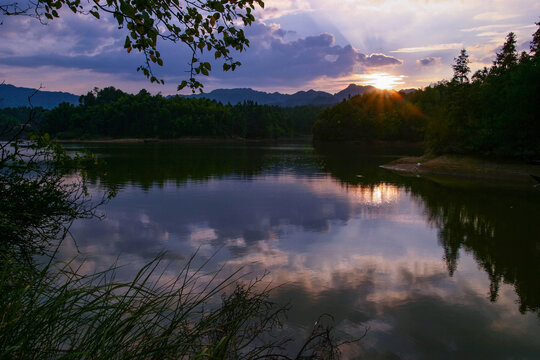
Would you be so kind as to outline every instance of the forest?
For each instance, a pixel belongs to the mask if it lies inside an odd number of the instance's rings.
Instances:
[[[239,138],[254,139],[303,136],[311,134],[311,128],[321,108],[313,106],[303,106],[288,108],[266,105],[258,105],[252,102],[246,102],[236,105],[224,104],[211,100],[186,98],[175,96],[166,98],[160,95],[152,95],[144,89],[135,95],[125,93],[111,86],[100,90],[96,89],[80,97],[78,107],[65,102],[50,110],[37,109],[39,113],[35,122],[38,129],[58,139],[132,138],[169,138],[192,137]],[[7,108],[0,111],[0,125],[20,123],[28,118],[28,108]]]
[[[463,49],[453,64],[454,76],[450,81],[444,80],[420,90],[408,93],[400,93],[393,91],[374,91],[355,97],[322,112],[312,129],[315,141],[372,140],[404,140],[408,141],[425,140],[427,153],[438,154],[449,153],[488,156],[528,158],[540,155],[540,79],[540,27],[533,35],[529,52],[524,51],[519,55],[516,49],[517,38],[513,32],[509,34],[491,67],[478,70],[469,78],[470,71],[467,51]]]

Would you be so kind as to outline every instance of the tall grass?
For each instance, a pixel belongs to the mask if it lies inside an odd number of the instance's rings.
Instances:
[[[145,265],[129,282],[116,281],[116,268],[90,275],[80,275],[78,269],[67,263],[60,265],[49,264],[37,272],[4,254],[0,271],[0,359],[231,359],[317,359],[330,359],[339,357],[338,348],[328,327],[317,324],[296,355],[291,357],[289,349],[285,349],[292,339],[283,335],[281,323],[288,307],[278,306],[270,300],[270,287],[262,286],[261,277],[248,282],[240,282],[240,273],[236,272],[218,281],[219,272],[203,275],[203,268],[192,268],[192,258],[181,268],[173,279],[166,279],[160,267],[161,257]]]

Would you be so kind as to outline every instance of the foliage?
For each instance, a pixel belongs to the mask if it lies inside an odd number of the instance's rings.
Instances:
[[[0,358],[49,359],[173,359],[184,358],[229,359],[289,358],[283,348],[291,339],[280,333],[281,323],[287,307],[279,307],[269,299],[270,288],[262,283],[260,278],[246,283],[236,272],[220,280],[217,273],[204,275],[201,268],[191,268],[193,257],[169,279],[159,269],[160,257],[142,268],[130,282],[115,281],[115,268],[89,275],[79,275],[80,268],[68,263],[47,266],[39,272],[29,272],[28,268],[9,257],[9,252],[0,263],[0,307],[3,315],[0,319]],[[329,327],[317,325],[294,359],[335,358],[340,352]]]
[[[462,49],[459,56],[454,59],[455,63],[452,67],[454,71],[454,76],[452,80],[460,83],[461,84],[465,82],[469,82],[468,73],[470,73],[469,62],[468,53],[467,55],[466,49]]]
[[[0,136],[9,140],[0,144],[0,231],[2,235],[0,246],[1,252],[9,251],[20,261],[31,263],[34,255],[44,253],[56,239],[62,239],[69,230],[70,223],[75,219],[95,216],[94,208],[107,198],[114,195],[114,189],[106,194],[104,198],[93,203],[87,189],[85,171],[87,164],[94,164],[94,159],[88,154],[77,154],[70,156],[58,144],[54,144],[47,136],[33,136],[28,140],[23,139],[36,113],[30,107],[27,120],[24,124],[17,121],[12,126],[5,126]],[[71,174],[73,182],[66,179]],[[78,170],[77,174],[72,173],[74,169]]]
[[[536,57],[540,56],[540,51],[539,53],[540,45],[540,22],[536,23],[535,24],[539,27],[533,35],[533,38],[530,45],[530,51],[532,55]]]
[[[255,20],[252,11],[256,5],[263,7],[263,0],[167,0],[149,1],[127,0],[95,0],[87,3],[80,0],[55,0],[31,1],[22,6],[19,2],[9,0],[0,4],[0,16],[27,15],[37,17],[40,21],[51,20],[61,17],[61,9],[66,7],[74,13],[91,15],[99,19],[103,15],[113,17],[119,28],[127,32],[124,47],[129,54],[133,49],[143,53],[146,61],[137,68],[152,82],[164,83],[163,79],[159,79],[152,73],[152,65],[163,66],[163,60],[158,49],[158,42],[165,41],[181,43],[189,48],[191,55],[189,77],[178,86],[179,90],[187,86],[194,91],[198,89],[202,91],[203,84],[197,80],[197,75],[208,76],[212,69],[210,63],[201,59],[205,51],[213,55],[214,59],[223,59],[223,71],[233,70],[241,64],[233,59],[231,51],[243,51],[250,45],[242,27],[251,25]]]
[[[234,105],[224,105],[208,99],[196,99],[181,97],[166,98],[159,95],[153,96],[143,89],[136,95],[127,94],[111,87],[100,90],[96,90],[80,97],[81,105],[77,107],[64,103],[44,114],[44,118],[41,129],[55,137],[62,138],[122,137],[145,138],[149,137],[174,138],[191,136],[228,138],[232,137],[249,138],[270,138],[299,136],[308,134],[320,107],[310,107],[282,108],[276,106],[258,105],[250,102]]]
[[[407,99],[421,109],[428,118],[426,133],[427,151],[437,154],[452,153],[528,158],[540,156],[540,121],[540,111],[538,105],[540,101],[540,61],[534,52],[521,54],[519,61],[515,47],[516,39],[514,34],[510,33],[491,67],[480,70],[474,74],[472,83],[462,82],[441,82],[409,95]]]
[[[38,125],[41,119],[41,116],[44,109],[39,107],[18,107],[16,108],[4,108],[0,109],[0,140],[4,140],[6,141],[12,138],[20,129],[20,127],[27,123],[28,119],[31,117],[33,118],[32,123],[27,124],[24,129],[24,133],[34,130]]]
[[[502,47],[500,52],[496,54],[496,59],[494,62],[494,66],[493,71],[499,70],[504,72],[508,70],[512,67],[516,65],[518,58],[516,48],[516,35],[511,31],[507,36],[505,42]]]
[[[360,96],[356,96],[322,112],[313,127],[313,136],[315,141],[365,140],[400,140],[417,141],[423,139],[424,119],[421,113],[413,106],[404,100],[401,94],[394,91],[374,90],[365,93]]]

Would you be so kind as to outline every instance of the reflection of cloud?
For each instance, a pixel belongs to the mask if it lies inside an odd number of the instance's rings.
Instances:
[[[212,242],[218,238],[214,229],[208,228],[197,228],[191,232],[189,236],[189,242],[192,247],[196,250],[203,251],[204,254],[210,255],[213,249]]]
[[[515,304],[516,296],[509,285],[502,284],[499,299],[493,304],[488,301],[489,280],[469,255],[461,254],[459,268],[452,278],[448,276],[442,250],[437,242],[437,224],[430,228],[422,200],[394,185],[382,183],[377,185],[343,185],[331,176],[304,176],[288,172],[272,175],[252,176],[249,181],[234,178],[213,178],[205,182],[186,182],[179,186],[172,182],[148,188],[146,193],[129,186],[107,205],[105,222],[77,223],[73,230],[81,237],[80,248],[89,257],[88,269],[99,269],[112,262],[117,253],[124,253],[120,263],[128,263],[124,271],[132,274],[154,254],[165,247],[174,255],[166,259],[167,264],[178,264],[176,257],[188,256],[196,249],[202,249],[203,260],[216,249],[220,249],[209,265],[208,272],[225,265],[223,276],[240,267],[253,276],[270,269],[269,279],[275,285],[285,284],[273,294],[280,303],[293,302],[289,325],[295,333],[306,331],[318,313],[333,313],[339,329],[353,335],[362,335],[365,323],[374,325],[365,341],[347,353],[364,355],[382,350],[414,358],[437,358],[429,349],[465,358],[469,349],[463,337],[470,337],[484,347],[494,342],[503,357],[521,348],[535,351],[532,339],[539,331],[529,331],[536,322],[535,314],[519,315]],[[506,335],[510,340],[500,345],[494,340]],[[517,334],[524,334],[526,341],[519,341]],[[166,279],[175,278],[171,271]]]
[[[226,245],[226,246],[233,247],[245,247],[246,245],[246,241],[241,237],[237,237],[239,238],[229,239],[227,240]]]

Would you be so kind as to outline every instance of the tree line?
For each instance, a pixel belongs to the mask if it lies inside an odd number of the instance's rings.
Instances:
[[[510,32],[491,67],[478,70],[470,77],[469,58],[466,49],[462,49],[453,66],[454,75],[451,81],[441,81],[416,92],[404,93],[381,91],[367,93],[344,102],[322,112],[313,128],[314,139],[322,141],[378,139],[385,140],[425,140],[427,152],[435,154],[449,153],[512,157],[537,157],[540,153],[540,80],[540,26],[533,35],[529,52],[524,51],[519,55],[516,49],[516,35]]]
[[[398,140],[413,141],[421,141],[424,137],[426,125],[426,120],[420,111],[409,102],[399,93],[392,91],[375,89],[351,98],[323,111],[319,116],[313,127],[313,137],[315,142],[338,141],[354,141],[358,140],[365,141],[377,140],[394,141]]]
[[[64,103],[43,114],[39,128],[54,137],[62,139],[121,138],[131,137],[136,138],[158,137],[163,138],[200,137],[233,138],[237,137],[251,139],[289,137],[309,135],[313,124],[321,108],[310,106],[288,108],[244,102],[236,105],[224,104],[212,100],[187,98],[176,96],[172,97],[154,96],[144,90],[135,95],[125,93],[112,87],[96,89],[80,97],[80,105],[76,106]]]

